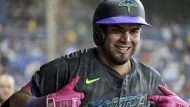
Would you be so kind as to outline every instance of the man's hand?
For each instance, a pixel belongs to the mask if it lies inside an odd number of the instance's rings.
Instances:
[[[148,100],[156,101],[158,103],[158,107],[189,107],[189,104],[188,106],[187,102],[184,101],[180,98],[174,93],[167,89],[161,85],[158,85],[158,88],[167,96],[154,95],[148,96]]]
[[[70,81],[70,83],[69,83],[60,90],[55,93],[48,95],[47,100],[47,107],[79,107],[81,103],[81,99],[85,98],[84,97],[84,94],[81,92],[77,92],[73,90],[77,83],[78,83],[79,77],[80,76],[76,76],[75,78]]]

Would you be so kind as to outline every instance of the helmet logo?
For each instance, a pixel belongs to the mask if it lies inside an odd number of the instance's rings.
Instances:
[[[134,1],[130,0],[124,0],[118,4],[120,5],[118,6],[127,6],[128,7],[128,11],[130,14],[130,7],[138,7],[136,3]]]

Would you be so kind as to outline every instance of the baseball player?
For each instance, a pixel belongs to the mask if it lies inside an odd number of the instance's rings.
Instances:
[[[93,35],[94,41],[97,47],[81,50],[56,59],[42,66],[33,76],[31,81],[19,91],[11,96],[7,104],[11,107],[83,107],[158,107],[188,107],[188,104],[166,88],[167,87],[158,71],[151,67],[142,63],[138,60],[132,57],[138,47],[140,39],[141,25],[150,26],[145,20],[145,12],[142,3],[138,0],[101,0],[97,6],[94,15],[92,25],[93,23]]]

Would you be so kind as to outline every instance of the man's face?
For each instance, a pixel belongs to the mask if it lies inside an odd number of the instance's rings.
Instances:
[[[0,80],[0,100],[3,101],[7,100],[14,92],[14,81],[11,79],[7,77],[1,77]]]
[[[116,24],[112,25],[109,25],[105,26],[105,40],[103,44],[102,49],[107,56],[109,60],[113,63],[117,65],[121,65],[126,63],[129,60],[136,50],[138,46],[140,38],[140,34],[141,30],[139,25],[135,24]]]

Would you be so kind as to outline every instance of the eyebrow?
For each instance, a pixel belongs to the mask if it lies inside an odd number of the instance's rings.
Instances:
[[[124,28],[118,25],[111,25],[111,27],[116,27],[122,29]],[[133,28],[130,30],[141,30],[140,25],[139,27]]]

